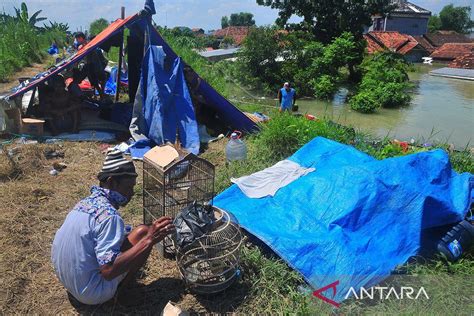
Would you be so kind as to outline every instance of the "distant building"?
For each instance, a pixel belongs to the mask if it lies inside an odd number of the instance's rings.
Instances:
[[[394,31],[373,31],[363,35],[367,43],[368,54],[372,54],[379,51],[389,50],[400,54],[404,56],[405,60],[412,62],[421,62],[423,57],[430,55],[418,42],[414,37]]]
[[[203,36],[205,33],[204,29],[200,28],[192,28],[191,31],[192,31],[194,35],[199,36]]]
[[[228,49],[214,49],[216,50],[211,49],[207,49],[203,51],[198,51],[199,55],[213,62],[226,59],[230,59],[235,58],[239,48],[230,48]]]
[[[451,62],[458,58],[459,58],[474,52],[474,43],[446,43],[441,46],[434,51],[430,56],[436,61],[441,62]]]
[[[454,61],[449,64],[449,67],[454,68],[470,69],[474,69],[474,51],[469,53],[468,53],[456,58]]]
[[[474,40],[463,34],[460,34],[454,31],[438,31],[434,33],[430,33],[423,35],[419,36],[415,36],[415,38],[428,52],[432,53],[438,48],[445,44],[450,43],[473,43]]]
[[[373,24],[369,29],[369,31],[396,31],[400,33],[414,36],[426,34],[428,31],[428,21],[431,15],[431,12],[412,3],[405,0],[392,0],[392,2],[396,7],[387,17],[377,16],[373,16]]]
[[[225,38],[232,38],[234,45],[239,46],[240,46],[249,33],[250,29],[250,27],[246,26],[229,26],[229,27],[222,29],[221,29],[214,31],[213,35],[219,39],[223,40]]]

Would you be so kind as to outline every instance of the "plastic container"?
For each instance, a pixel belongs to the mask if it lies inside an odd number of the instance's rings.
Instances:
[[[226,146],[225,153],[226,151],[226,158],[228,162],[236,161],[241,160],[245,160],[247,157],[247,147],[246,145],[241,138],[242,134],[242,133],[238,131],[234,131],[231,135],[230,139]]]
[[[463,220],[449,230],[447,234],[442,238],[437,247],[440,252],[445,255],[448,260],[453,262],[458,260],[464,252],[466,252],[473,243],[474,239],[474,227],[468,220]]]

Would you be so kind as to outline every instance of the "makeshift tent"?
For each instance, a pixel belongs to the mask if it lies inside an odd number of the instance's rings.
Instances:
[[[128,62],[129,68],[129,88],[133,101],[140,77],[140,70],[144,46],[162,46],[167,57],[174,62],[178,57],[152,25],[150,15],[154,11],[148,9],[153,1],[147,1],[146,8],[139,13],[123,19],[119,19],[112,23],[78,52],[44,72],[40,73],[16,87],[11,93],[1,98],[0,115],[0,130],[7,130],[5,110],[20,105],[22,96],[27,92],[35,88],[53,76],[71,67],[99,47],[109,47],[113,42],[117,42],[117,38],[121,39],[121,35],[124,28],[130,28],[130,35],[128,39],[129,49],[129,58]],[[256,123],[250,119],[215,90],[204,80],[182,61],[182,67],[188,70],[188,84],[192,85],[193,92],[202,96],[206,105],[216,111],[219,118],[226,126],[243,131],[251,131],[257,128]]]
[[[345,297],[352,286],[357,293],[361,287],[367,288],[377,284],[389,276],[396,266],[404,263],[430,243],[429,232],[433,228],[461,221],[469,210],[473,193],[474,177],[468,173],[458,174],[452,170],[447,153],[439,149],[380,161],[361,152],[352,147],[319,137],[304,146],[288,159],[304,167],[317,169],[278,190],[274,197],[249,198],[234,184],[214,199],[214,205],[234,214],[242,227],[267,244],[293,268],[302,274],[310,285],[317,289],[337,284],[335,295],[330,287],[323,295],[340,303]]]

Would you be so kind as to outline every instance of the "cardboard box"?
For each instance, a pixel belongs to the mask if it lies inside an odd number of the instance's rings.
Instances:
[[[21,121],[21,133],[24,134],[32,135],[37,136],[42,136],[43,134],[43,129],[45,121],[44,120],[28,118],[23,118]]]

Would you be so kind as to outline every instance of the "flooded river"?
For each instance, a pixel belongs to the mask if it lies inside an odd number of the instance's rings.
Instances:
[[[357,129],[366,130],[381,137],[388,136],[402,140],[408,140],[413,139],[424,142],[445,142],[455,144],[457,148],[464,147],[469,143],[469,147],[474,147],[474,82],[462,80],[430,76],[428,72],[436,68],[432,66],[420,66],[421,70],[415,73],[411,73],[410,77],[416,86],[411,104],[409,106],[397,109],[379,109],[375,114],[363,114],[353,111],[344,101],[347,90],[343,89],[337,94],[332,102],[327,102],[315,100],[298,100],[299,112],[321,116],[326,116],[339,123],[352,126]],[[275,101],[268,100],[264,103],[275,105]]]

